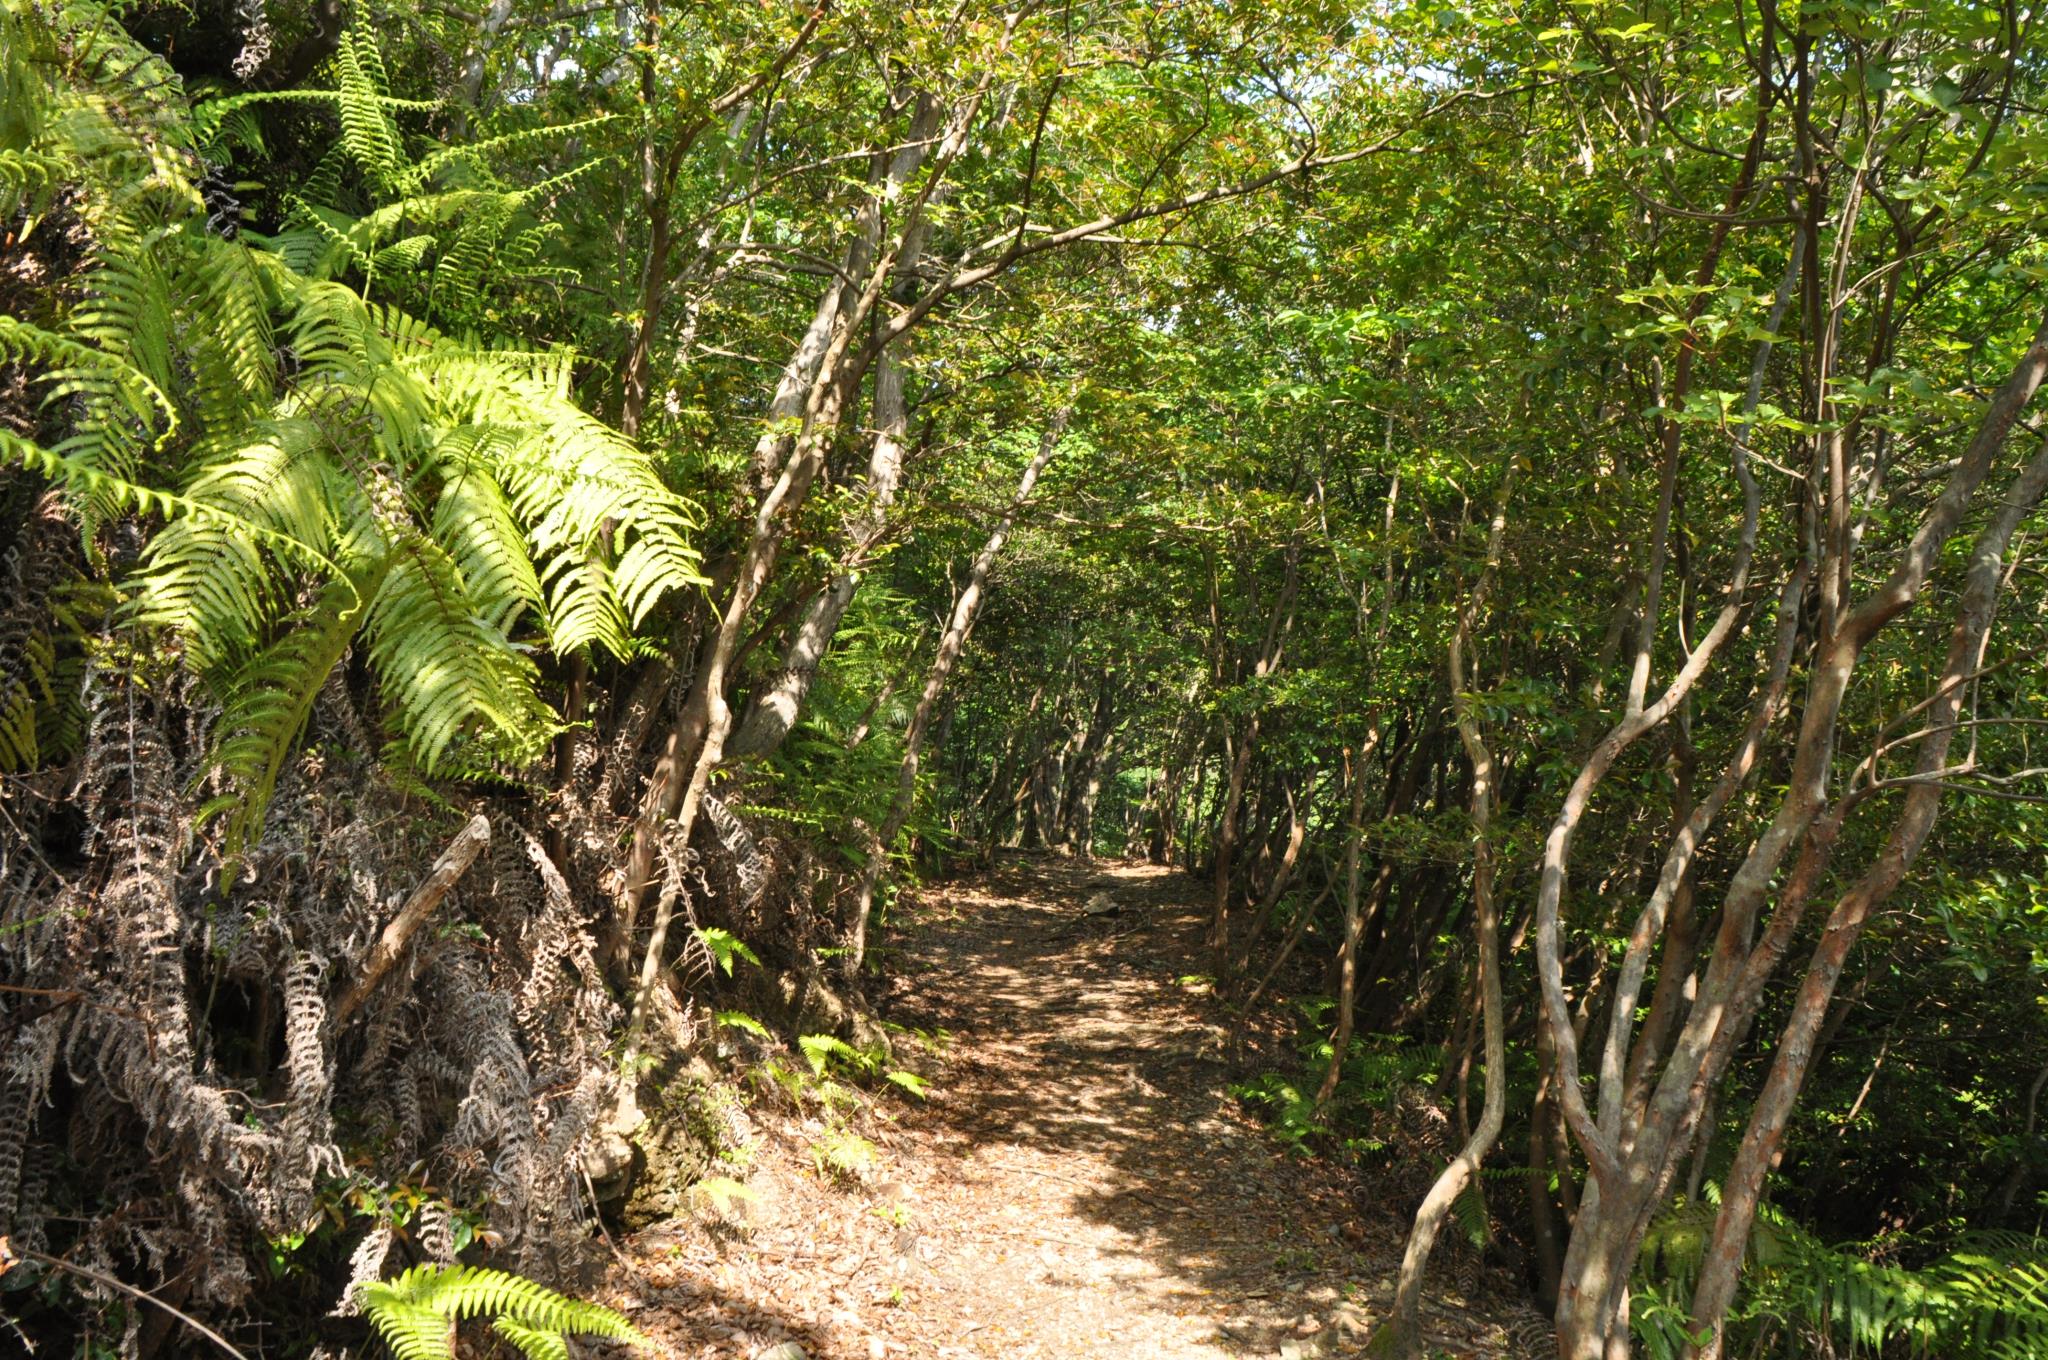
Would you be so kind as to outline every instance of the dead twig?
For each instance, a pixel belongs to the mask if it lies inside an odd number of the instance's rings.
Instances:
[[[335,1007],[333,1023],[337,1031],[360,1009],[380,981],[397,962],[410,939],[490,841],[490,825],[487,817],[479,813],[456,835],[380,937],[369,958],[362,976]]]
[[[14,1248],[8,1238],[0,1236],[0,1276],[25,1259],[75,1275],[157,1307],[185,1324],[237,1360],[250,1360],[247,1356],[221,1335],[196,1318],[152,1294],[100,1271],[26,1248]]]

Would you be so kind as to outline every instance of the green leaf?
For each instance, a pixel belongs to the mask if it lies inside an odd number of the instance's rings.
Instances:
[[[694,928],[694,934],[711,954],[717,964],[729,977],[734,973],[735,959],[743,959],[757,967],[762,966],[759,958],[743,941],[722,927]]]
[[[912,1072],[898,1069],[889,1071],[886,1075],[886,1080],[900,1087],[919,1099],[927,1099],[930,1092],[930,1085],[925,1079]]]
[[[739,1011],[721,1010],[714,1012],[714,1019],[718,1024],[743,1030],[762,1038],[769,1038],[770,1032],[761,1021],[750,1015]]]

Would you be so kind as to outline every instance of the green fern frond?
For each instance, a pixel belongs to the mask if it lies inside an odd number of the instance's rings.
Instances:
[[[108,498],[126,510],[209,525],[227,532],[247,534],[280,553],[339,574],[340,569],[320,552],[289,536],[274,532],[200,500],[121,479],[69,460],[59,453],[0,428],[0,461],[12,461],[37,472],[83,498]]]
[[[392,200],[359,217],[346,221],[345,234],[359,251],[366,251],[398,227],[462,226],[467,219],[478,213],[506,210],[511,196],[504,191],[472,188],[458,188]],[[323,211],[328,222],[338,224],[342,216],[329,209]]]
[[[55,665],[54,650],[48,633],[39,629],[25,630],[8,646],[10,639],[0,632],[0,770],[17,771],[36,766],[42,746],[39,730],[39,716],[54,700],[51,683]]]
[[[61,181],[66,169],[64,162],[58,157],[12,148],[0,148],[0,217],[12,218],[43,207],[54,189]]]
[[[496,1330],[530,1357],[567,1355],[566,1349],[533,1349],[541,1337],[551,1337],[557,1345],[565,1335],[589,1335],[643,1344],[646,1338],[622,1315],[600,1305],[570,1298],[524,1277],[499,1270],[455,1264],[415,1266],[389,1281],[362,1286],[359,1297],[366,1315],[400,1360],[452,1360],[453,1323],[472,1318],[491,1317]],[[439,1330],[427,1326],[430,1318]]]
[[[519,191],[518,196],[520,203],[529,206],[547,201],[559,196],[563,191],[586,176],[602,168],[605,162],[600,158],[592,158],[557,174],[536,182]]]
[[[361,26],[345,29],[333,58],[339,81],[337,93],[343,145],[368,179],[381,188],[391,187],[398,177],[402,154],[402,138],[385,102],[389,95],[389,84],[376,41]]]
[[[290,226],[272,242],[280,255],[295,272],[313,280],[328,280],[351,268],[365,267],[371,263],[352,235],[356,219],[318,203],[303,195],[290,195],[287,200],[291,210]]]
[[[512,648],[481,616],[452,560],[441,546],[425,536],[412,536],[392,547],[392,560],[367,616],[370,661],[384,687],[394,695],[401,726],[415,760],[430,773],[487,767],[493,757],[519,763],[536,755],[560,728],[534,691],[537,678],[532,662]]]
[[[873,1142],[844,1128],[830,1127],[811,1144],[812,1160],[820,1173],[851,1181],[864,1181],[874,1173],[881,1153]]]
[[[1467,1181],[1465,1188],[1452,1203],[1452,1212],[1469,1243],[1476,1248],[1484,1248],[1493,1241],[1490,1213],[1485,1197],[1481,1180],[1475,1177]]]
[[[276,345],[271,325],[272,288],[255,252],[240,244],[201,234],[192,272],[196,306],[209,322],[191,334],[194,356],[191,365],[199,405],[212,413],[241,410],[255,416],[274,399],[277,383]]]
[[[169,628],[183,636],[194,659],[204,668],[238,659],[257,646],[284,602],[279,561],[330,563],[326,553],[332,538],[332,468],[322,455],[320,430],[306,421],[286,421],[251,429],[252,442],[220,451],[196,467],[185,500],[203,510],[172,516],[147,547],[134,616],[140,621]]]
[[[371,267],[380,273],[406,272],[417,269],[435,244],[436,238],[428,234],[417,234],[380,248],[370,258]]]
[[[362,1309],[398,1360],[453,1360],[455,1324],[452,1318],[409,1299],[399,1297],[386,1286],[372,1284],[363,1289]]]
[[[457,164],[484,166],[494,156],[529,150],[539,146],[578,136],[614,121],[617,115],[607,113],[577,121],[545,127],[523,129],[443,149],[423,157],[407,171],[405,186],[411,193],[432,182],[445,170]]]
[[[414,158],[398,118],[425,105],[393,98],[375,34],[359,19],[338,45],[332,91],[266,93],[192,102],[176,74],[98,6],[81,4],[0,12],[0,198],[19,202],[60,181],[91,245],[76,284],[33,320],[0,315],[0,361],[27,369],[59,430],[40,440],[0,428],[0,458],[54,482],[87,528],[116,515],[137,516],[152,533],[116,616],[200,671],[223,703],[213,757],[230,790],[209,812],[227,815],[231,848],[257,835],[265,805],[327,675],[359,641],[379,683],[387,722],[403,741],[402,772],[514,781],[560,727],[540,693],[536,650],[639,652],[634,629],[667,594],[697,584],[697,509],[668,488],[647,452],[576,407],[569,354],[496,351],[451,337],[413,305],[447,297],[458,325],[491,290],[503,243],[544,239],[528,204],[548,189],[498,183],[487,163],[564,130],[527,130]],[[301,185],[278,236],[219,234],[198,188],[205,149],[260,141],[252,108],[277,101],[333,108],[341,135]],[[34,657],[0,698],[0,760],[39,759],[41,728],[58,706],[25,698],[57,681]]]
[[[177,410],[160,386],[135,366],[101,349],[42,329],[0,312],[0,357],[12,362],[43,367],[42,379],[49,387],[52,401],[73,395],[121,399],[128,413],[141,423],[153,423],[153,416],[162,415],[167,435],[178,426]]]
[[[438,451],[462,455],[462,462],[442,468],[443,488],[434,512],[433,535],[447,545],[483,617],[501,631],[509,629],[516,616],[530,609],[539,614],[546,604],[543,589],[509,499],[488,470],[487,445],[501,435],[467,428],[443,439]]]
[[[526,1326],[508,1317],[499,1317],[493,1321],[493,1330],[510,1343],[531,1360],[571,1360],[566,1337],[560,1333]]]
[[[1851,1353],[1881,1354],[1892,1348],[1962,1360],[2005,1360],[2013,1354],[2039,1355],[2048,1344],[2048,1241],[2018,1234],[1960,1239],[1947,1253],[1917,1269],[1868,1258],[1852,1248],[1830,1246],[1768,1208],[1759,1214],[1748,1246],[1740,1296],[1729,1325],[1737,1331],[1763,1335],[1809,1329]],[[1675,1341],[1688,1319],[1672,1300],[1689,1296],[1717,1212],[1712,1202],[1675,1205],[1652,1226],[1640,1264],[1639,1291],[1647,1305],[1637,1331],[1654,1352]]]
[[[504,194],[474,195],[474,205],[465,217],[465,227],[442,252],[431,275],[430,294],[436,307],[471,314],[483,301],[500,245],[520,207],[515,197]]]
[[[118,358],[123,366],[143,381],[164,411],[169,423],[175,427],[177,412],[162,393],[174,383],[174,342],[171,330],[176,313],[170,269],[174,252],[167,240],[157,249],[140,248],[141,243],[121,240],[119,232],[103,232],[87,299],[71,313],[70,330],[90,341],[102,355]]]
[[[339,90],[277,90],[244,92],[200,99],[192,107],[192,125],[194,138],[201,147],[211,147],[219,141],[225,129],[238,117],[260,107],[278,104],[337,107],[343,96]],[[396,98],[387,94],[359,93],[358,97],[368,97],[388,112],[408,111],[431,112],[442,108],[442,101]]]
[[[623,655],[625,637],[669,592],[700,584],[699,557],[689,538],[699,520],[694,506],[667,488],[646,456],[627,440],[568,403],[556,375],[523,371],[520,359],[497,365],[441,353],[422,358],[471,422],[521,433],[500,448],[493,468],[524,525],[549,598],[549,630],[555,648],[565,652],[596,644]],[[603,570],[599,556],[608,541],[618,553],[615,568]]]
[[[276,642],[249,662],[228,689],[224,709],[217,723],[216,759],[237,790],[202,811],[202,820],[216,811],[229,813],[225,850],[230,859],[237,857],[261,825],[282,766],[307,723],[323,685],[344,656],[381,581],[376,576],[361,581],[332,581],[307,609],[295,613]]]

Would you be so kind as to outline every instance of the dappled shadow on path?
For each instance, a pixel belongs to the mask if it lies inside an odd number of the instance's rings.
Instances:
[[[1335,1355],[1356,1352],[1387,1297],[1405,1223],[1404,1206],[1374,1206],[1332,1168],[1285,1155],[1228,1095],[1227,1034],[1199,970],[1203,921],[1191,883],[1154,868],[1009,857],[988,876],[927,891],[894,932],[901,964],[887,1009],[891,1021],[954,1036],[937,1099],[902,1120],[906,1136],[919,1142],[920,1258],[925,1287],[954,1295],[948,1313],[973,1316],[972,1330],[933,1342],[934,1355],[1160,1356]],[[1436,1343],[1460,1355],[1517,1354],[1498,1322],[1448,1292],[1430,1309]]]

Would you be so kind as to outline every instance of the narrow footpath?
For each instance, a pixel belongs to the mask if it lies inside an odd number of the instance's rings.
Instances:
[[[1008,858],[992,874],[923,891],[891,937],[899,951],[889,1020],[935,1037],[940,1048],[908,1059],[933,1082],[929,1101],[883,1100],[858,1128],[878,1149],[873,1170],[854,1182],[814,1166],[818,1122],[759,1115],[766,1150],[744,1174],[756,1196],[742,1231],[685,1220],[641,1233],[627,1247],[637,1284],[619,1297],[649,1330],[689,1357],[986,1360],[1209,1360],[1356,1355],[1390,1295],[1406,1223],[1404,1206],[1379,1205],[1336,1168],[1285,1154],[1228,1094],[1227,1031],[1199,969],[1202,916],[1193,884],[1157,868]],[[1530,1355],[1542,1322],[1505,1284],[1444,1268],[1434,1274],[1427,1313],[1437,1353],[1461,1358]]]

